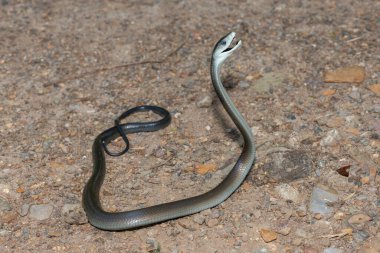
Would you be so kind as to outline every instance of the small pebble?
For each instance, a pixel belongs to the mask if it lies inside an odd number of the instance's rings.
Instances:
[[[178,222],[179,225],[184,228],[192,231],[196,230],[196,228],[194,228],[194,223],[192,223],[189,219],[185,218],[184,219],[180,219]]]
[[[6,236],[11,234],[11,231],[6,230],[4,229],[0,229],[0,236]]]
[[[204,97],[197,102],[197,106],[200,108],[207,108],[211,106],[213,101],[211,97],[212,96],[206,95]]]
[[[322,215],[326,214],[330,214],[333,210],[329,205],[334,202],[338,201],[338,195],[336,191],[336,190],[330,188],[322,185],[317,185],[313,190],[311,195],[310,204],[310,211],[314,213],[318,213]]]
[[[263,240],[267,243],[273,241],[277,239],[277,233],[274,231],[266,229],[261,229],[260,232],[260,234]]]
[[[369,216],[365,214],[357,214],[352,216],[348,219],[348,223],[352,225],[355,224],[360,224],[365,223],[372,220],[373,219]]]
[[[366,240],[370,237],[370,234],[367,232],[363,230],[358,230],[357,232],[353,233],[353,237],[356,241],[360,243]]]
[[[338,212],[334,214],[333,218],[337,220],[342,220],[344,218],[345,214],[342,212]]]
[[[275,187],[276,192],[285,200],[289,200],[294,202],[298,202],[299,200],[299,193],[297,189],[288,184],[282,184]]]
[[[212,209],[211,219],[212,218],[219,218],[221,215],[220,211],[217,209]]]
[[[250,85],[248,82],[244,81],[239,81],[238,85],[239,87],[240,88],[245,89],[249,87]]]
[[[247,233],[243,232],[241,235],[241,239],[243,242],[247,242],[249,239],[249,237]]]
[[[211,209],[207,209],[200,212],[200,214],[204,216],[208,216],[212,214],[212,213]]]
[[[0,212],[3,211],[11,211],[12,209],[10,205],[6,199],[1,197],[0,198]]]
[[[207,221],[207,225],[208,227],[212,227],[216,226],[219,222],[218,219],[213,218]]]
[[[305,217],[307,214],[306,206],[305,205],[301,205],[298,207],[298,211],[297,209],[296,213],[298,216],[299,217]]]
[[[371,179],[367,176],[363,177],[362,177],[360,181],[361,181],[362,184],[368,184],[370,180]]]
[[[292,240],[292,244],[296,246],[300,246],[302,243],[302,239],[300,238],[295,238]]]
[[[160,252],[160,246],[158,242],[153,238],[147,238],[146,240],[146,244],[148,244],[147,251],[150,252],[158,252],[156,253]]]
[[[21,207],[20,214],[22,217],[26,216],[28,214],[30,206],[29,204],[23,204]]]
[[[324,138],[320,141],[320,145],[324,147],[328,146],[332,146],[337,144],[340,139],[340,135],[338,131],[339,130],[333,129],[329,131]]]
[[[284,227],[280,229],[276,232],[278,233],[285,236],[289,234],[291,230],[291,228],[289,227]]]
[[[268,253],[268,250],[267,249],[263,247],[263,248],[260,249],[255,251],[254,253]]]
[[[72,225],[79,225],[87,223],[87,218],[85,213],[80,203],[76,203],[78,204],[65,204],[62,209],[62,216],[64,217],[64,221],[69,224]]]
[[[359,91],[356,87],[353,87],[351,92],[349,93],[349,97],[358,102],[361,102],[362,101],[360,92]]]
[[[203,215],[199,214],[195,214],[193,218],[193,221],[198,224],[201,225],[204,223],[205,219],[205,217]]]
[[[344,251],[340,249],[331,247],[324,249],[323,253],[344,253]]]
[[[53,206],[50,204],[41,204],[39,205],[32,205],[30,208],[30,210],[29,217],[36,220],[44,220],[49,219],[53,211]]]

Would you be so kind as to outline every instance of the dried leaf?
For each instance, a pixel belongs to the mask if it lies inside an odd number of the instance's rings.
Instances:
[[[346,165],[336,170],[339,174],[345,177],[349,177],[349,168],[352,166],[350,165]]]

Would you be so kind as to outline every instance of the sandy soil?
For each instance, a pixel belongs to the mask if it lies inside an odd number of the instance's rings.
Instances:
[[[380,110],[379,1],[357,1],[158,1],[12,1],[2,0],[0,8],[0,120],[1,124],[0,181],[0,252],[7,252],[243,252],[380,252],[379,218]],[[126,109],[143,104],[154,104],[167,108],[173,116],[172,125],[159,132],[130,135],[131,151],[122,157],[107,159],[108,173],[102,191],[102,201],[105,208],[112,211],[127,210],[183,198],[207,191],[220,182],[241,151],[241,140],[237,130],[222,108],[212,88],[209,74],[210,54],[215,42],[229,31],[235,31],[244,44],[224,66],[223,76],[232,98],[253,129],[258,147],[257,161],[246,181],[228,200],[216,207],[194,215],[136,230],[115,233],[98,230],[89,224],[81,207],[82,189],[92,170],[91,148],[93,140],[99,133],[113,125],[113,120]],[[325,82],[326,72],[346,68],[350,75],[363,80]]]

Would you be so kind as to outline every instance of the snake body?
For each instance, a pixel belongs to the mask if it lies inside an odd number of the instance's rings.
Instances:
[[[118,230],[126,230],[146,226],[157,223],[196,213],[215,206],[227,199],[241,184],[249,172],[255,160],[255,149],[252,131],[242,116],[233,103],[222,84],[220,76],[221,67],[224,61],[241,45],[241,41],[229,48],[235,36],[234,31],[217,41],[213,50],[211,64],[211,76],[213,85],[216,92],[225,109],[243,136],[244,142],[244,146],[241,154],[236,163],[229,173],[221,183],[211,190],[207,192],[197,196],[135,210],[114,213],[103,210],[99,197],[99,192],[105,176],[106,171],[106,167],[104,147],[104,142],[108,143],[119,136],[116,127],[110,128],[99,135],[95,140],[93,146],[93,172],[84,189],[83,194],[83,206],[89,221],[92,225],[100,229],[113,231]],[[153,111],[164,117],[161,121],[153,122],[145,126],[138,123],[132,123],[120,125],[125,134],[132,133],[158,130],[166,126],[170,121],[163,111]],[[153,107],[146,110],[154,109]]]

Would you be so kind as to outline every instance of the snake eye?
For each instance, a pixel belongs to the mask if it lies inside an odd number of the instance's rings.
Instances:
[[[225,46],[227,44],[226,41],[223,40],[221,43],[222,46]]]

